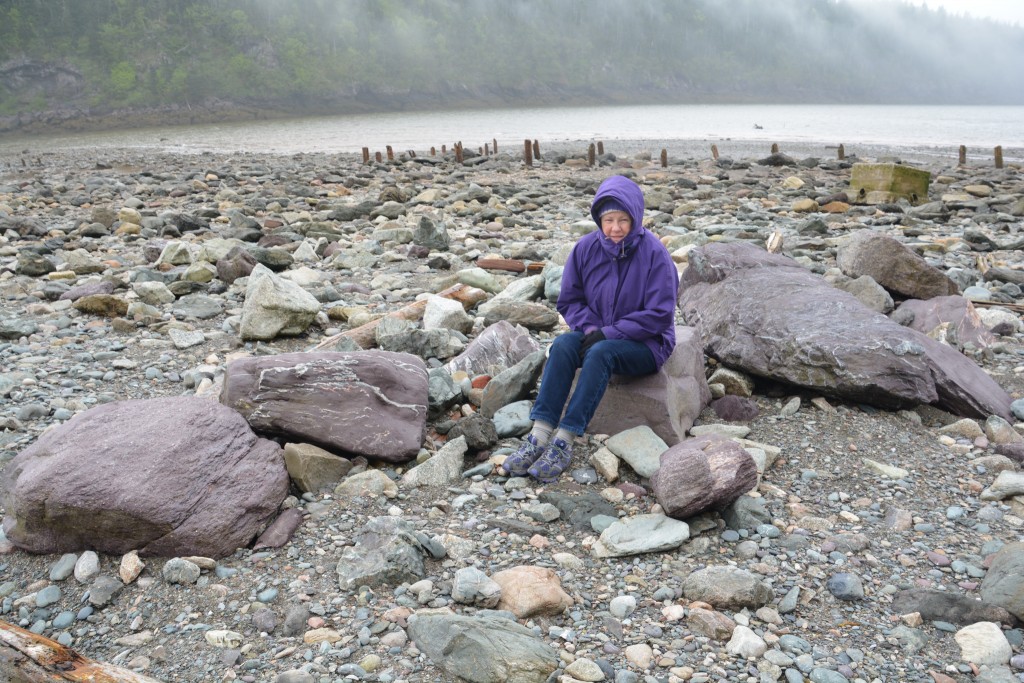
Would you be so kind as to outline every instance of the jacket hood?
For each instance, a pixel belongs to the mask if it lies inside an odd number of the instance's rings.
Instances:
[[[591,206],[591,214],[600,231],[600,219],[599,210],[606,199],[613,198],[625,207],[631,219],[631,231],[618,246],[602,234],[600,235],[602,245],[611,255],[621,257],[627,255],[633,248],[645,230],[643,226],[644,198],[641,188],[633,181],[621,175],[613,175],[604,180],[598,188]]]

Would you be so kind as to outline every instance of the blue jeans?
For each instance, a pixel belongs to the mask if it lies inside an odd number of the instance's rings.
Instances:
[[[551,345],[542,378],[538,396],[530,415],[531,419],[553,425],[579,435],[584,433],[604,394],[612,374],[629,375],[643,375],[655,372],[657,368],[652,352],[643,343],[630,340],[603,340],[593,345],[584,357],[580,358],[580,349],[584,336],[582,332],[570,332],[558,336]],[[581,368],[575,391],[569,396],[576,370]]]

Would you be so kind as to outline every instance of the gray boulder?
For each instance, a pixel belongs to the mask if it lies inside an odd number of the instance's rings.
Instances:
[[[454,336],[449,329],[423,329],[415,328],[403,330],[393,334],[382,334],[378,331],[376,337],[378,345],[382,350],[410,354],[426,359],[433,358],[446,359],[453,356],[464,348],[464,344]]]
[[[476,451],[492,447],[498,440],[498,435],[493,420],[478,412],[462,418],[449,430],[447,435],[449,439],[464,438],[467,448]]]
[[[422,325],[424,330],[444,329],[457,331],[467,335],[471,333],[474,323],[473,319],[466,311],[462,302],[444,297],[432,295],[427,300],[423,314]]]
[[[450,238],[446,228],[443,222],[436,224],[427,216],[421,216],[417,227],[413,233],[411,239],[416,244],[437,251],[446,251],[449,246]]]
[[[846,275],[856,278],[866,275],[871,277],[881,286],[906,298],[922,299],[959,294],[959,288],[950,278],[894,238],[868,230],[859,230],[839,247],[836,258],[838,266]]]
[[[486,608],[494,608],[501,599],[501,587],[481,570],[475,567],[470,566],[461,568],[456,571],[452,583],[451,595],[454,601],[461,604],[474,605]]]
[[[500,321],[504,321],[533,330],[553,330],[559,322],[559,314],[554,310],[543,304],[528,301],[524,302],[510,300],[498,301],[488,306],[484,315],[484,324],[492,325]]]
[[[408,632],[419,650],[426,654],[432,662],[450,674],[474,683],[543,683],[558,666],[556,652],[532,631],[512,620],[493,615],[477,616],[462,616],[440,612],[420,612],[410,617]]]
[[[406,582],[413,583],[425,576],[424,560],[426,552],[415,533],[415,529],[411,522],[392,517],[375,517],[370,520],[355,540],[355,545],[346,547],[337,566],[340,588],[349,590],[365,585],[372,587],[384,585],[394,586]]]
[[[839,280],[834,282],[834,286],[854,295],[860,302],[870,309],[879,313],[888,314],[894,309],[894,303],[890,294],[870,276],[865,275],[855,278],[848,278],[841,276]]]
[[[466,348],[463,352],[446,364],[445,368],[451,373],[461,370],[466,372],[471,376],[478,374],[489,374],[493,376],[518,363],[532,353],[540,349],[538,342],[532,337],[526,328],[501,320],[483,330]]]
[[[1003,546],[996,554],[980,588],[981,597],[985,602],[1005,609],[1019,619],[1024,619],[1024,542],[1015,542]]]
[[[271,340],[278,336],[294,336],[304,333],[320,310],[320,305],[316,298],[297,284],[274,274],[269,268],[258,264],[249,275],[242,312],[239,334],[243,340]]]
[[[240,412],[257,432],[284,436],[292,440],[313,443],[333,452],[343,452],[391,462],[405,462],[417,454],[425,432],[428,394],[427,372],[422,359],[411,355],[372,350],[344,353],[295,353],[239,359],[228,363],[221,402]]]
[[[433,368],[428,371],[428,402],[430,414],[434,416],[440,415],[460,401],[463,396],[460,386],[456,384],[448,371],[443,368]]]
[[[745,608],[753,610],[761,607],[770,602],[774,594],[772,588],[766,583],[748,571],[732,566],[721,565],[708,567],[691,573],[683,582],[683,592],[687,599],[706,602],[719,609],[738,610]]]
[[[481,395],[480,410],[484,416],[493,417],[498,410],[505,406],[524,398],[528,397],[536,386],[544,365],[544,352],[536,351],[513,366],[504,370],[490,380],[484,388]]]
[[[465,437],[458,437],[447,441],[438,452],[420,464],[410,469],[402,478],[403,485],[410,487],[426,486],[430,487],[449,486],[460,479],[467,447],[467,443]]]
[[[614,522],[602,532],[600,538],[592,547],[592,555],[599,558],[618,557],[657,552],[662,552],[676,549],[689,539],[689,527],[687,523],[659,514],[642,514],[624,518]]]
[[[1009,395],[977,365],[955,350],[866,308],[852,295],[834,288],[787,257],[768,253],[750,243],[714,243],[694,250],[681,282],[680,305],[684,319],[698,329],[708,354],[731,367],[840,398],[894,409],[921,403],[935,405],[951,412],[968,417],[1009,416]]]
[[[88,548],[120,555],[136,548],[142,555],[223,557],[248,544],[272,518],[287,494],[288,479],[279,445],[256,436],[238,413],[209,400],[183,396],[108,403],[89,410],[50,430],[12,460],[3,473],[4,531],[13,544],[34,553],[66,553]]]
[[[42,276],[57,270],[56,265],[48,258],[41,254],[25,250],[19,250],[15,270],[18,274],[35,277]]]

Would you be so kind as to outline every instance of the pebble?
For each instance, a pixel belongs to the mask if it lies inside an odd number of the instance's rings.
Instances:
[[[78,558],[76,554],[72,553],[68,553],[61,556],[52,566],[49,573],[49,579],[52,581],[62,581],[68,578],[73,574]]]

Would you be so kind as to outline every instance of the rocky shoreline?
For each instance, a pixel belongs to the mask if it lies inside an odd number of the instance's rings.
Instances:
[[[144,557],[145,568],[126,576],[121,555],[31,555],[3,541],[0,562],[1,617],[94,657],[164,681],[232,680],[289,682],[491,680],[463,649],[490,647],[483,660],[552,662],[561,680],[668,681],[1024,681],[1024,634],[1009,602],[971,611],[990,574],[1017,557],[1024,511],[1018,477],[1020,430],[951,415],[932,407],[895,411],[833,399],[789,385],[743,377],[758,415],[720,428],[759,445],[775,457],[746,503],[689,520],[689,539],[675,547],[610,558],[594,551],[607,525],[659,511],[650,482],[623,461],[609,464],[600,434],[579,445],[571,470],[555,485],[505,478],[494,465],[519,442],[511,436],[468,454],[454,484],[413,488],[403,479],[413,464],[358,463],[349,474],[378,470],[388,475],[379,492],[303,493],[294,487],[285,507],[301,512],[302,524],[280,548],[242,549],[220,560]],[[893,235],[969,292],[995,337],[965,351],[1016,400],[1024,394],[1024,327],[1020,323],[1024,179],[1018,164],[1003,169],[908,151],[904,158],[933,173],[928,203],[836,207],[824,201],[848,190],[851,161],[807,158],[795,144],[778,166],[754,150],[714,162],[702,142],[616,141],[592,168],[580,143],[550,144],[532,169],[511,153],[454,160],[421,156],[365,166],[355,155],[167,154],[128,150],[45,152],[0,158],[0,461],[7,462],[51,428],[108,401],[215,393],[229,359],[308,350],[327,339],[461,281],[496,294],[530,274],[529,264],[556,263],[585,225],[592,190],[610,173],[630,173],[647,191],[651,223],[683,267],[690,249],[707,243],[741,241],[762,245],[778,231],[785,254],[838,285],[836,246],[863,228]],[[321,306],[311,327],[297,336],[242,340],[245,278],[230,281],[199,251],[227,238],[243,240],[262,264],[302,285]],[[374,518],[399,520],[430,541],[423,579],[371,588],[340,586],[336,569]],[[439,646],[433,608],[477,618],[463,628],[497,629],[491,644]],[[469,389],[453,412],[430,419],[428,450],[442,451],[451,424],[476,412],[480,394]],[[64,293],[105,282],[126,310],[83,309]],[[447,230],[448,247],[427,249],[408,238],[424,219]],[[538,587],[524,613],[493,600],[494,583],[507,599],[518,585]],[[142,285],[141,273],[165,273],[166,302]],[[464,344],[482,333],[488,316],[472,312]],[[526,273],[477,267],[481,261],[521,263]],[[697,422],[705,427],[723,420],[708,408]],[[541,347],[559,329],[532,329]],[[524,614],[521,631],[509,626],[509,612]],[[656,163],[664,147],[671,148],[668,168]]]

